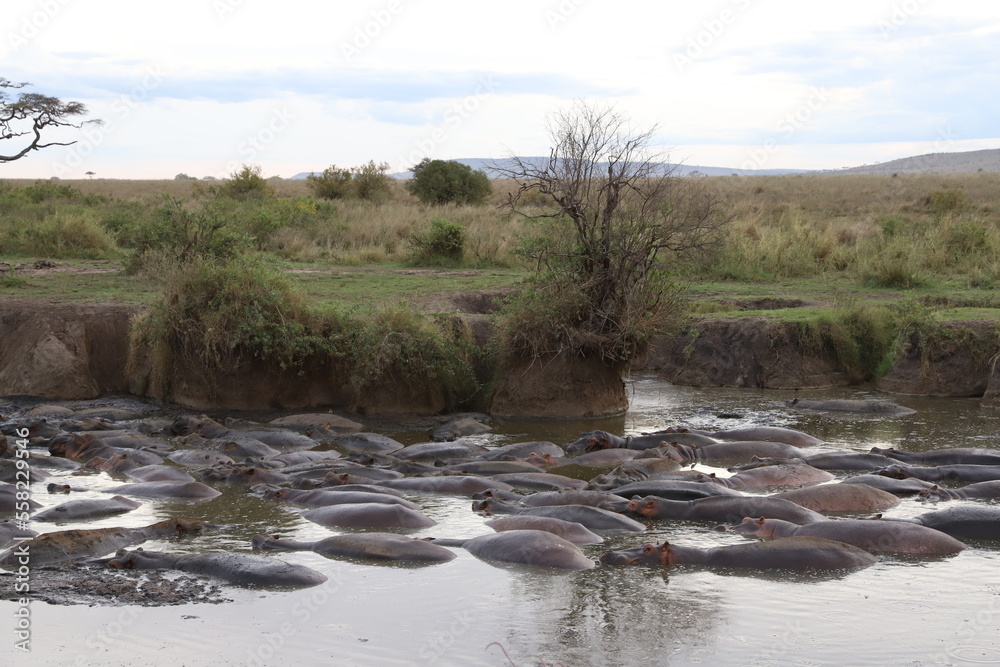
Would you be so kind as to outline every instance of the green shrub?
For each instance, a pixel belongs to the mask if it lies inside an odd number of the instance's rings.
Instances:
[[[432,160],[426,158],[413,168],[413,177],[407,184],[408,191],[425,203],[434,204],[483,204],[492,191],[492,186],[489,179],[483,171],[474,171],[468,166],[454,161]]]
[[[391,180],[387,173],[390,164],[384,162],[377,165],[373,160],[366,165],[352,169],[353,177],[354,193],[358,198],[375,203],[381,203],[387,200],[391,192]]]
[[[968,221],[962,221],[950,226],[947,230],[945,236],[945,247],[947,252],[953,260],[973,255],[989,253],[990,247],[986,228],[981,225]]]
[[[454,263],[460,262],[463,258],[466,236],[466,229],[462,225],[442,219],[435,219],[430,222],[428,231],[421,233],[414,232],[409,239],[416,252],[415,262],[420,263],[438,263],[442,260]]]
[[[926,206],[934,213],[939,214],[957,210],[965,206],[967,200],[965,191],[960,188],[945,188],[947,189],[934,190],[929,192],[924,201]]]
[[[240,170],[232,173],[229,178],[218,185],[210,186],[210,192],[219,197],[225,197],[239,200],[260,199],[275,197],[275,190],[261,175],[262,170],[259,165],[249,166],[244,164]]]
[[[311,174],[307,177],[307,184],[310,190],[315,196],[326,199],[344,199],[350,194],[352,174],[350,170],[338,169],[335,165],[331,165],[319,175]]]

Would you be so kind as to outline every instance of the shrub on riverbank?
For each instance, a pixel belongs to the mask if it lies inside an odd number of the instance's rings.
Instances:
[[[163,266],[164,298],[137,317],[131,331],[129,374],[156,395],[167,396],[178,372],[199,376],[209,385],[217,377],[254,358],[303,374],[311,363],[328,361],[338,374],[328,381],[342,384],[349,395],[360,396],[374,388],[399,384],[415,388],[426,387],[444,397],[451,409],[471,400],[478,389],[467,339],[439,327],[418,312],[401,307],[349,312],[334,308],[320,309],[309,303],[284,276],[258,254],[243,254],[227,259],[196,257],[170,268]]]

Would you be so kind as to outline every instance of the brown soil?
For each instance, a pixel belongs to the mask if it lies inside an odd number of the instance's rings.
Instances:
[[[75,567],[70,569],[62,568],[35,568],[30,584],[30,595],[33,602],[40,601],[58,605],[74,605],[78,604],[116,606],[132,605],[147,606],[178,605],[192,603],[209,603],[216,604],[233,601],[223,596],[219,586],[208,581],[188,576],[169,576],[156,571],[132,571]],[[15,593],[13,582],[14,574],[0,572],[0,600],[16,600],[24,593]],[[11,578],[9,582],[3,583],[5,578]]]

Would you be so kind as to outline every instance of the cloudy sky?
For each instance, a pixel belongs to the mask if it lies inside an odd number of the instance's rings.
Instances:
[[[0,178],[82,177],[86,171],[113,178],[171,178],[177,174],[225,176],[243,164],[260,164],[266,177],[385,161],[397,172],[426,157],[443,159],[548,154],[547,117],[580,99],[615,106],[639,128],[658,126],[657,141],[673,162],[724,167],[834,169],[925,153],[1000,148],[1000,3],[959,0],[713,0],[692,1],[522,0],[489,3],[466,0],[283,1],[245,0],[5,0],[0,27],[0,77],[33,83],[33,91],[81,102],[105,124],[58,136],[79,140],[72,148],[54,147],[0,167]],[[0,142],[0,153],[9,153],[10,142]]]

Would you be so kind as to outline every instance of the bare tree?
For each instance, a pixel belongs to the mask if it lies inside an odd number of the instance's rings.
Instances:
[[[57,98],[36,93],[20,92],[14,100],[9,91],[22,89],[31,84],[23,82],[19,83],[12,82],[4,77],[0,77],[0,140],[11,141],[18,145],[11,154],[0,154],[0,163],[12,162],[26,156],[29,152],[52,146],[68,146],[77,142],[42,141],[42,133],[58,127],[80,128],[86,124],[101,124],[102,120],[96,119],[73,122],[75,118],[85,116],[87,112],[85,105],[78,102],[64,102]]]
[[[575,314],[561,325],[562,335],[530,339],[525,327],[513,335],[535,356],[576,349],[582,353],[595,352],[610,363],[626,363],[639,352],[676,301],[677,292],[668,276],[668,259],[708,249],[718,242],[727,219],[719,215],[717,202],[696,179],[681,179],[651,147],[657,128],[634,132],[625,117],[612,108],[580,104],[551,118],[549,130],[553,144],[547,161],[512,157],[491,167],[495,173],[514,180],[517,188],[507,197],[510,210],[532,219],[569,224],[569,238],[548,237],[529,245],[529,254],[539,268],[535,289],[548,292],[541,302],[555,303],[555,295],[577,292]],[[534,205],[541,198],[543,206]]]

